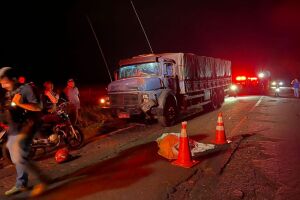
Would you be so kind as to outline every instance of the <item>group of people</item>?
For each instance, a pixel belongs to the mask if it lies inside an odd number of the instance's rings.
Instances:
[[[60,96],[58,93],[54,92],[54,85],[51,81],[47,81],[43,84],[44,88],[41,100],[43,107],[43,111],[45,115],[43,116],[43,120],[47,122],[52,120],[53,113],[56,109],[57,104],[59,103],[60,99],[66,100],[70,102],[72,107],[71,108],[71,115],[72,121],[74,124],[78,124],[80,106],[79,91],[77,87],[75,86],[75,82],[72,78],[67,81],[67,85],[64,89]]]
[[[299,86],[300,86],[299,82],[297,78],[295,78],[291,83],[292,86],[294,91],[294,97],[299,98]]]
[[[15,166],[17,174],[15,185],[9,190],[5,192],[5,195],[12,195],[27,190],[28,186],[28,173],[31,173],[37,177],[40,183],[34,186],[31,192],[31,196],[36,196],[42,193],[46,189],[49,179],[38,170],[37,166],[29,160],[30,144],[34,136],[39,130],[41,122],[52,122],[56,120],[54,114],[57,104],[59,103],[60,97],[54,90],[54,86],[52,82],[48,81],[43,84],[44,88],[41,93],[37,93],[35,85],[32,83],[26,83],[26,79],[24,77],[20,77],[16,69],[9,67],[4,67],[0,69],[0,83],[5,92],[5,93],[1,98],[1,117],[4,124],[8,126],[8,137],[7,146],[11,159]],[[69,79],[65,88],[62,94],[65,98],[72,106],[74,113],[74,124],[78,119],[79,111],[80,107],[79,92],[73,79]]]

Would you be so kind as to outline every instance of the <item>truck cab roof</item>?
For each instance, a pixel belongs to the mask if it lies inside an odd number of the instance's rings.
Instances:
[[[159,59],[163,56],[159,54],[143,54],[141,55],[135,56],[131,58],[125,59],[123,59],[119,61],[119,66],[123,66],[135,64],[147,63],[154,62],[159,62]],[[176,62],[174,60],[166,58],[164,58],[164,60],[172,62]]]

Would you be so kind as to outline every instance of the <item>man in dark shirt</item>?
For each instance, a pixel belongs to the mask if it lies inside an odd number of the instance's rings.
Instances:
[[[30,144],[38,126],[37,119],[38,121],[38,114],[41,110],[41,107],[36,96],[33,91],[33,89],[28,83],[20,86],[16,77],[17,77],[15,70],[9,67],[0,68],[0,83],[2,88],[6,90],[5,112],[6,120],[8,123],[8,139],[7,146],[13,163],[14,163],[17,172],[16,183],[12,188],[5,193],[5,195],[12,195],[23,191],[27,189],[28,179],[28,172],[32,173],[39,179],[41,183],[36,185],[31,192],[31,196],[36,196],[42,193],[46,187],[46,178],[42,175],[34,164],[30,162],[28,158],[30,149]]]
[[[59,95],[54,92],[53,90],[54,86],[52,82],[50,81],[46,81],[44,84],[44,90],[42,96],[42,100],[41,98],[43,105],[43,112],[46,116],[47,115],[51,114],[56,111],[56,106],[59,100]],[[49,118],[53,118],[53,117],[49,116]],[[54,117],[54,119],[56,119],[56,117]],[[56,116],[56,114],[53,115]],[[49,120],[52,121],[54,120]],[[47,120],[46,121],[47,123]]]

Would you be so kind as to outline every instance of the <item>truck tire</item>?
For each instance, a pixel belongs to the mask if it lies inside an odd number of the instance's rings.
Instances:
[[[178,110],[176,106],[175,100],[170,98],[168,98],[163,111],[163,115],[162,116],[158,116],[158,121],[162,126],[166,127],[171,126],[175,124],[177,118]]]
[[[215,110],[219,107],[220,103],[219,100],[219,96],[216,91],[213,90],[211,96],[211,102],[205,106],[205,109],[209,111],[210,110]]]
[[[223,89],[219,91],[218,94],[218,106],[219,108],[223,105],[221,104],[224,103],[225,93],[224,95],[224,90]]]

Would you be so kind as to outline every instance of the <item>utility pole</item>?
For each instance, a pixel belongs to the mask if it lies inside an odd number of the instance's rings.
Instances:
[[[92,31],[96,41],[101,54],[106,67],[106,69],[108,73],[111,83],[112,81],[112,77],[110,72],[109,69],[106,59],[100,44],[97,36],[94,29],[91,21],[88,15],[86,15],[86,17]]]
[[[145,30],[140,19],[135,7],[132,0],[130,1],[133,9],[138,20],[140,25],[145,37],[150,49],[150,51],[153,55],[153,51],[149,40]]]

